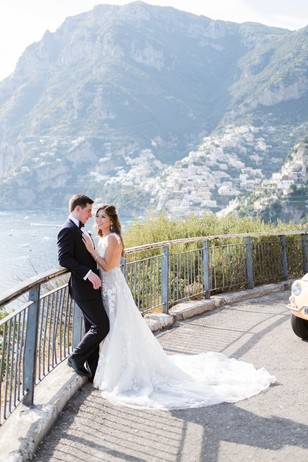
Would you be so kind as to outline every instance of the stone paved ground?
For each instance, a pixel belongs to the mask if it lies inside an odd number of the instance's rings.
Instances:
[[[143,411],[114,406],[103,400],[98,391],[88,384],[78,391],[65,407],[52,429],[39,447],[33,459],[36,462],[122,461],[145,462],[208,462],[287,461],[306,462],[308,458],[307,363],[308,345],[293,334],[290,324],[290,315],[285,307],[290,292],[279,292],[257,299],[242,301],[176,324],[171,330],[159,333],[157,337],[167,352],[171,354],[176,352],[195,353],[213,350],[253,363],[257,367],[265,367],[277,377],[277,383],[259,395],[235,404],[221,404],[199,409],[168,411]]]

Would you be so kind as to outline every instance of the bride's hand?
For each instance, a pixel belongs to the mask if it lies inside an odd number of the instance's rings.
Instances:
[[[94,249],[94,245],[92,240],[89,235],[83,234],[83,236],[82,238],[85,245],[87,249],[90,253],[93,253]]]

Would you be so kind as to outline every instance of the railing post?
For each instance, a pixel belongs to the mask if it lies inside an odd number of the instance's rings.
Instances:
[[[306,233],[301,235],[302,248],[303,254],[303,271],[306,275],[307,271],[307,235]]]
[[[169,304],[169,247],[167,246],[163,246],[162,253],[162,290],[161,288],[162,294],[161,292],[162,299],[163,313],[168,314]]]
[[[209,299],[210,297],[210,283],[209,264],[209,243],[206,239],[206,241],[203,241],[203,259],[204,279],[204,287],[205,299]]]
[[[280,236],[280,241],[282,249],[281,252],[281,256],[283,271],[283,276],[286,281],[288,278],[288,272],[287,255],[287,251],[286,247],[285,236],[283,235]]]
[[[121,258],[120,265],[121,270],[126,280],[126,258],[122,256]]]
[[[250,236],[247,236],[246,239],[246,267],[247,275],[248,287],[249,289],[253,289],[254,288],[253,271],[252,259],[251,244],[251,240]]]
[[[29,299],[32,303],[28,308],[26,329],[25,342],[25,347],[23,367],[23,390],[25,394],[23,401],[24,404],[29,406],[33,405],[34,395],[34,391],[36,376],[37,341],[40,301],[40,285],[39,285],[32,288],[29,292]]]
[[[83,318],[82,313],[79,307],[75,301],[74,303],[73,323],[72,330],[72,347],[75,348],[81,340],[81,339],[83,335]]]

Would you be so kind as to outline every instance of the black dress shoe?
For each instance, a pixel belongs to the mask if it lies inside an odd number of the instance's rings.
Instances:
[[[91,372],[90,372],[83,366],[77,363],[78,362],[70,357],[68,359],[68,365],[72,368],[73,368],[76,373],[81,376],[85,376],[86,377],[91,378],[92,376]]]

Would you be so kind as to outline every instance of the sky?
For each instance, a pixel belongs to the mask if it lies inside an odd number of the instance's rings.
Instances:
[[[64,22],[65,18],[90,10],[97,4],[110,4],[121,5],[130,3],[130,0],[117,0],[113,1],[93,0],[0,0],[0,81],[12,73],[19,58],[28,46],[34,42],[40,41],[46,30],[53,32]],[[249,21],[261,23],[270,26],[280,27],[292,30],[296,30],[308,25],[308,0],[164,0],[145,0],[145,3],[163,6],[169,6],[198,15],[203,15],[213,19],[218,19],[240,23]]]

